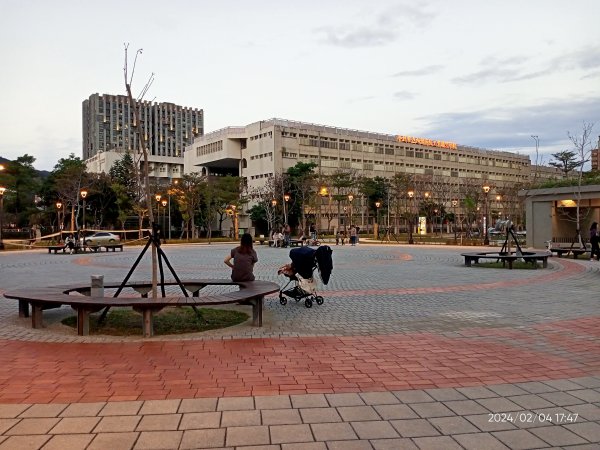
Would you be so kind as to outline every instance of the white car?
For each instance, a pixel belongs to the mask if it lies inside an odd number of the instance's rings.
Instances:
[[[118,235],[108,232],[97,232],[92,235],[84,237],[84,241],[85,245],[91,245],[96,246],[103,245],[101,246],[108,245],[115,245],[120,243],[120,238]]]

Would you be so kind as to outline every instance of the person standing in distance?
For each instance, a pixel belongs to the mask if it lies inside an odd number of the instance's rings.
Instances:
[[[251,235],[247,233],[244,233],[241,238],[240,245],[237,247],[231,250],[230,254],[225,258],[224,263],[232,269],[231,277],[232,281],[254,281],[255,278],[253,272],[254,265],[258,260],[257,254],[253,248],[253,240]]]

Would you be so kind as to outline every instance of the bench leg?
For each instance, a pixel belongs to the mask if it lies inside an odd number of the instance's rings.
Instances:
[[[465,257],[465,266],[470,267],[471,265],[471,258],[467,257]]]
[[[543,263],[542,267],[544,268],[547,268],[548,263],[547,262],[548,258],[547,257],[542,259],[542,265]]]
[[[149,308],[145,308],[142,312],[143,326],[143,337],[147,338],[153,336],[153,310]]]
[[[90,311],[84,308],[80,307],[77,310],[77,327],[78,335],[83,336],[88,336],[90,328],[89,325]]]
[[[31,314],[32,322],[32,328],[36,329],[43,328],[43,319],[42,312],[43,310],[41,305],[38,305],[32,304],[32,316]]]
[[[21,317],[25,318],[29,317],[29,302],[23,300],[19,300],[19,317]]]
[[[253,320],[252,322],[253,326],[262,327],[263,304],[263,296],[249,300],[252,306]]]

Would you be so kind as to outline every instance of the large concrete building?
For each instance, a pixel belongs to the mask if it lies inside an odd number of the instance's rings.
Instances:
[[[137,136],[138,126],[135,122],[134,115],[127,96],[122,95],[92,94],[82,105],[83,143],[82,156],[91,172],[107,172],[115,161],[121,158],[125,152],[137,153],[141,145]],[[165,178],[178,178],[183,172],[183,153],[186,146],[191,144],[195,138],[202,135],[204,130],[204,118],[202,109],[184,107],[170,103],[154,103],[147,101],[139,101],[140,125],[139,131],[143,133],[148,142],[151,176]]]
[[[316,162],[320,174],[327,175],[341,169],[352,171],[358,176],[391,178],[395,173],[404,173],[423,178],[434,178],[446,185],[448,192],[467,180],[479,180],[481,184],[489,184],[498,192],[527,183],[533,176],[543,178],[558,177],[558,170],[547,167],[536,167],[534,171],[528,156],[502,151],[487,150],[460,145],[456,143],[354,130],[279,119],[272,119],[253,123],[242,127],[229,127],[198,137],[184,152],[185,172],[197,171],[207,175],[229,174],[243,177],[249,190],[259,187],[275,174],[284,172],[298,162]],[[502,203],[517,202],[516,190],[511,199],[505,198]],[[451,197],[447,196],[444,202],[449,203]]]

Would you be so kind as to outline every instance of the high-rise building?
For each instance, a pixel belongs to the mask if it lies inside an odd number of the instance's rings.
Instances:
[[[183,154],[185,147],[193,142],[194,138],[202,135],[204,128],[203,113],[202,109],[184,107],[170,103],[154,103],[147,101],[138,101],[140,124],[135,123],[134,112],[130,107],[128,97],[124,95],[93,94],[88,99],[83,101],[82,108],[83,141],[82,158],[87,162],[89,170],[96,172],[107,172],[114,161],[126,152],[137,153],[140,148],[140,141],[138,133],[142,133],[148,144],[148,155],[151,166],[151,176],[164,177],[179,177],[183,171]]]

